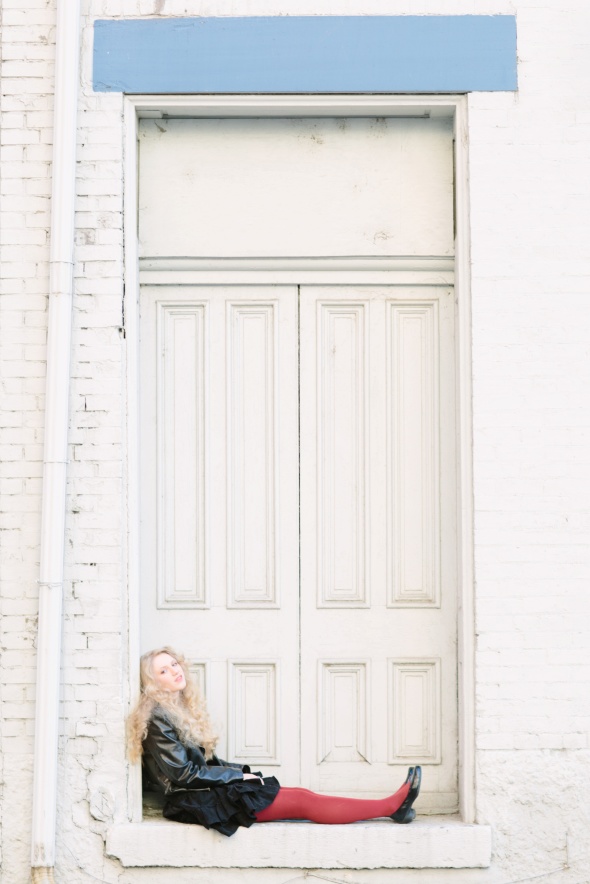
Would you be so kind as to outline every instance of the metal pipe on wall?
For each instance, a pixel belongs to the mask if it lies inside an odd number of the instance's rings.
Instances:
[[[51,209],[49,290],[44,456],[41,523],[38,633],[31,862],[33,882],[54,881],[57,788],[63,581],[65,541],[65,520],[70,369],[70,349],[72,318],[75,198],[76,194],[76,140],[80,31],[80,0],[57,0],[57,18]]]

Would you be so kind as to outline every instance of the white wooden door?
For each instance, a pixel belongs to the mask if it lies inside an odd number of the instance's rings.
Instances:
[[[453,292],[447,287],[307,286],[301,289],[301,603],[302,757],[304,785],[328,792],[382,794],[396,786],[408,765],[418,762],[426,768],[420,810],[438,812],[457,809],[456,617]]]
[[[419,762],[426,768],[421,811],[442,812],[456,809],[456,617],[453,292],[450,288],[430,286],[283,286],[150,286],[142,291],[142,473],[144,477],[142,580],[142,647],[168,642],[188,653],[218,722],[228,722],[220,753],[276,772],[287,783],[300,783],[321,791],[379,795],[391,790],[409,764]]]
[[[266,768],[291,783],[299,778],[298,706],[299,702],[299,595],[297,365],[297,288],[293,286],[144,286],[141,296],[142,520],[141,585],[142,599],[142,650],[168,643],[189,656],[222,734],[219,755]]]
[[[219,752],[278,773],[283,782],[351,794],[386,794],[397,785],[407,765],[421,761],[425,769],[421,810],[451,810],[456,808],[456,619],[453,293],[434,281],[439,260],[453,262],[453,131],[450,119],[358,118],[343,119],[144,119],[139,124],[139,239],[143,268],[162,284],[145,285],[141,292],[142,650],[167,640],[190,654],[216,719],[227,726]]]

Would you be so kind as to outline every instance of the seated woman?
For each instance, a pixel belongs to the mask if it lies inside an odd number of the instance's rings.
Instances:
[[[251,772],[248,765],[230,764],[213,754],[217,741],[204,702],[183,658],[167,647],[148,652],[141,657],[141,695],[128,719],[128,750],[131,761],[136,761],[143,755],[144,778],[167,799],[163,811],[166,818],[182,822],[199,824],[230,836],[241,826],[249,827],[254,822],[300,819],[327,824],[340,824],[388,816],[398,823],[409,823],[416,817],[412,805],[420,790],[421,767],[410,768],[405,782],[394,794],[382,799],[357,799],[323,795],[301,788],[285,788],[273,777]]]

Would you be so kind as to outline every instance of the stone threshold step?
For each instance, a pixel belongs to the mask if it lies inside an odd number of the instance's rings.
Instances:
[[[487,868],[491,863],[492,827],[465,824],[455,817],[423,817],[408,825],[397,825],[387,820],[376,820],[344,825],[319,825],[303,821],[276,822],[253,825],[250,829],[240,829],[230,838],[203,828],[160,819],[114,825],[108,831],[106,849],[108,855],[119,859],[124,867],[215,868],[372,869],[383,868],[434,869]]]

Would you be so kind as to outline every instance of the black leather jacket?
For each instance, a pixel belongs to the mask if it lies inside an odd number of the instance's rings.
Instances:
[[[249,765],[231,764],[216,757],[206,760],[203,751],[186,745],[182,743],[177,732],[160,707],[156,707],[148,727],[148,732],[143,744],[143,756],[144,776],[152,788],[166,795],[179,791],[208,789],[214,786],[226,785],[243,780],[243,773],[250,773]]]

